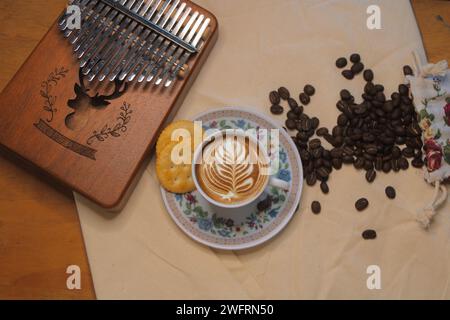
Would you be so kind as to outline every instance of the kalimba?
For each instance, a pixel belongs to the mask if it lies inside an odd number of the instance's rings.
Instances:
[[[152,148],[159,132],[167,121],[171,119],[180,105],[214,45],[218,34],[217,20],[210,12],[189,1],[175,0],[73,0],[69,5],[79,9],[81,28],[75,29],[71,27],[76,11],[65,11],[52,27],[4,90],[0,96],[0,141],[3,152],[36,168],[47,176],[67,186],[103,207],[110,209],[120,209],[127,199]]]

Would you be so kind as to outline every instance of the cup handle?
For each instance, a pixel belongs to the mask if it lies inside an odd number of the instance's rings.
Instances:
[[[289,183],[285,181],[274,177],[270,177],[269,181],[269,185],[282,189],[288,191],[290,188],[290,183]]]

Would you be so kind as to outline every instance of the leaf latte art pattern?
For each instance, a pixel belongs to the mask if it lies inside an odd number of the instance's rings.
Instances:
[[[267,180],[267,176],[261,175],[262,158],[258,158],[257,150],[248,139],[241,141],[235,137],[227,137],[222,141],[209,143],[203,150],[203,164],[197,165],[196,171],[199,178],[202,189],[214,200],[226,203],[230,203],[243,201],[255,194],[259,192]]]

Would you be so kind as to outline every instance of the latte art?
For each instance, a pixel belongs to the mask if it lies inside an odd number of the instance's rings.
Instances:
[[[267,175],[262,174],[263,168],[267,167],[264,156],[258,153],[257,145],[246,137],[231,136],[231,137],[226,136],[221,139],[216,139],[204,146],[202,163],[196,165],[196,176],[203,191],[214,200],[222,203],[231,204],[242,202],[256,195],[265,186],[268,179]]]

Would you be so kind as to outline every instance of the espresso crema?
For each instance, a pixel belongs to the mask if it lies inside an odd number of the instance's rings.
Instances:
[[[258,145],[247,137],[234,135],[228,136],[223,135],[222,139],[215,139],[204,146],[202,151],[203,153],[202,163],[196,164],[195,170],[197,179],[202,190],[212,199],[218,202],[226,204],[233,204],[244,202],[260,193],[261,189],[264,188],[268,180],[267,171],[268,164],[266,159],[262,152],[258,150]]]

